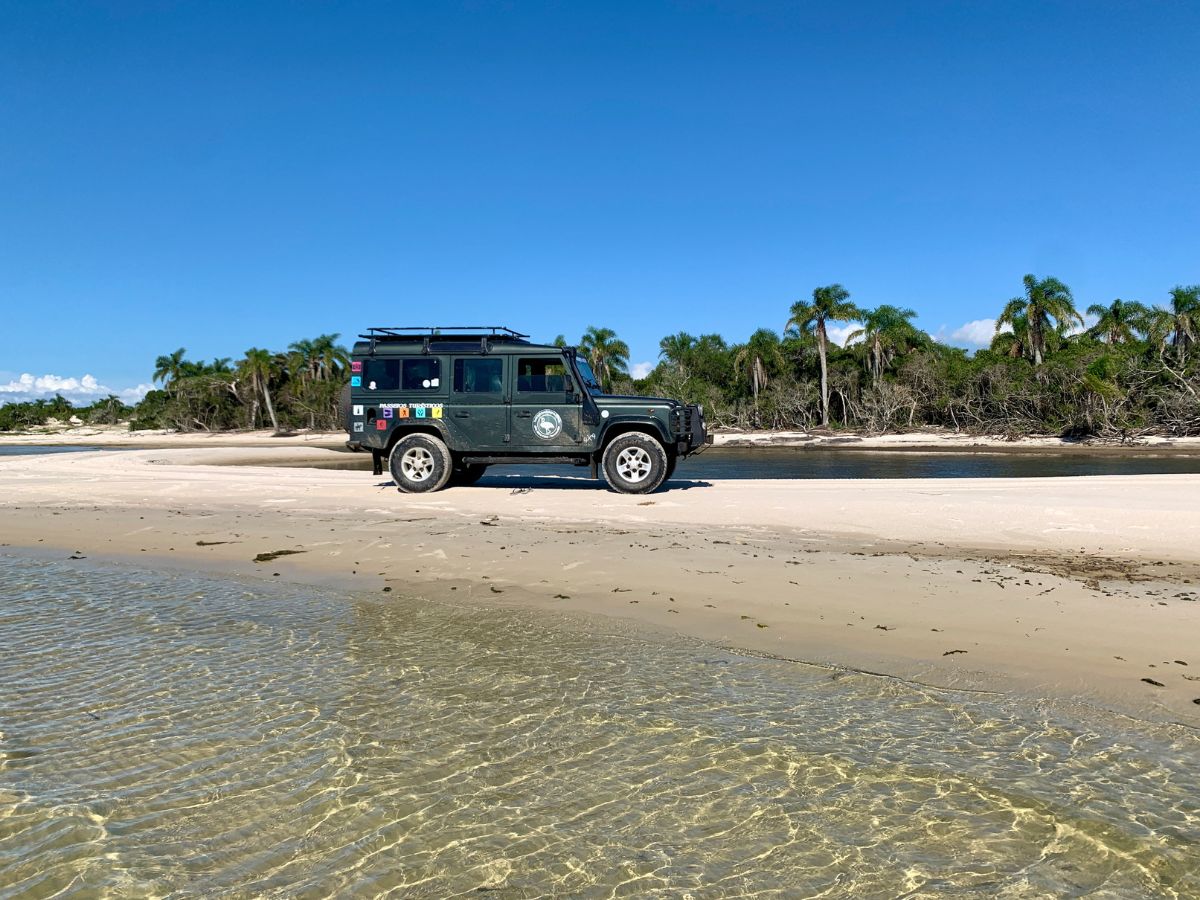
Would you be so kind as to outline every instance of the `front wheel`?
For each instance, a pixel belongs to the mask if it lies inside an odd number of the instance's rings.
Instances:
[[[674,475],[678,460],[678,456],[673,454],[668,456],[666,471],[663,481],[665,483],[671,479]]]
[[[389,469],[399,490],[406,493],[419,493],[435,491],[444,487],[452,474],[452,459],[448,448],[440,438],[428,434],[418,433],[404,436],[395,443],[389,458]]]
[[[606,481],[615,490],[622,493],[639,494],[652,492],[660,486],[667,476],[668,468],[667,454],[659,441],[647,434],[639,432],[631,432],[617,437],[605,449],[602,460],[602,466]]]

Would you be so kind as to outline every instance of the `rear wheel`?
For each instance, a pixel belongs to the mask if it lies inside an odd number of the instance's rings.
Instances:
[[[467,464],[454,468],[449,481],[449,486],[469,486],[475,484],[485,473],[488,466],[480,464]]]
[[[389,461],[390,472],[399,490],[408,493],[421,493],[439,490],[446,485],[452,473],[452,462],[449,450],[440,438],[427,434],[418,433],[405,436],[398,440],[392,449]]]
[[[667,476],[668,457],[660,442],[651,436],[641,432],[631,432],[617,437],[605,449],[602,460],[602,467],[606,480],[611,487],[618,492],[634,494],[648,493],[658,488]]]

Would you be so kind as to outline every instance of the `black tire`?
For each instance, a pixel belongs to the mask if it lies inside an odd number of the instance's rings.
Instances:
[[[449,483],[450,486],[467,486],[474,485],[486,473],[487,465],[477,464],[468,464],[453,469]]]
[[[406,493],[421,493],[439,490],[447,484],[453,471],[451,455],[445,443],[437,436],[421,433],[407,435],[399,439],[394,446],[389,457],[389,470],[399,490]]]
[[[678,460],[678,456],[673,454],[668,455],[666,473],[663,480],[664,484],[672,478],[675,472]]]
[[[632,494],[642,494],[654,491],[663,483],[667,474],[668,457],[660,442],[648,434],[640,432],[630,432],[617,437],[606,447],[602,459],[602,469],[607,483],[617,492]]]
[[[348,434],[352,433],[351,416],[351,388],[348,382],[342,389],[339,395],[337,407],[337,419],[341,426]]]

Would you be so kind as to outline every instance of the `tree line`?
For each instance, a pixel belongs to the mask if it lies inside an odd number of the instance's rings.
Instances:
[[[187,359],[185,347],[157,357],[152,378],[157,387],[134,406],[126,406],[113,394],[86,407],[76,408],[62,397],[0,406],[0,430],[12,430],[45,424],[50,417],[64,422],[73,416],[89,424],[106,424],[127,420],[133,430],[168,429],[183,431],[212,431],[271,428],[278,433],[301,428],[330,430],[339,428],[337,410],[339,393],[348,379],[349,351],[338,343],[339,334],[328,334],[291,343],[286,351],[277,352],[255,347],[248,349],[240,359],[220,358],[209,361]]]
[[[916,311],[888,304],[860,308],[841,284],[817,287],[809,298],[781,310],[782,329],[758,328],[743,343],[728,343],[722,335],[678,332],[660,340],[658,364],[642,379],[629,375],[629,348],[611,328],[589,327],[577,345],[604,387],[614,393],[661,395],[703,404],[711,427],[784,429],[845,428],[874,433],[924,427],[1015,436],[1038,433],[1124,437],[1153,432],[1171,435],[1200,435],[1200,286],[1175,286],[1160,306],[1118,299],[1079,310],[1069,287],[1055,278],[1026,275],[1022,293],[999,309],[991,346],[972,353],[937,341],[915,325]],[[131,427],[210,431],[270,427],[279,432],[299,428],[338,430],[338,397],[348,378],[349,355],[334,333],[294,342],[282,353],[252,347],[238,360],[189,361],[183,348],[157,358],[153,378],[160,386],[131,408],[111,396],[81,409],[60,398],[0,406],[0,431],[75,415],[88,422],[131,421]],[[855,326],[842,347],[829,336],[834,325]],[[564,346],[569,342],[560,334],[553,343]],[[1084,313],[1096,322],[1084,328]]]
[[[848,428],[874,433],[925,427],[1014,436],[1051,433],[1072,436],[1131,437],[1141,434],[1200,435],[1200,286],[1176,286],[1160,306],[1118,299],[1079,310],[1070,288],[1055,277],[1024,276],[1022,292],[999,310],[990,346],[972,353],[937,341],[915,325],[916,311],[887,304],[871,308],[858,307],[842,284],[819,287],[781,315],[783,329],[759,328],[744,343],[730,344],[720,335],[679,332],[661,339],[658,363],[645,379],[633,380],[628,373],[629,348],[609,329],[590,328],[579,345],[603,383],[615,392],[656,393],[704,404],[708,421],[716,427],[781,429]],[[855,326],[841,347],[830,339],[831,325]],[[1085,328],[1084,313],[1096,322]]]

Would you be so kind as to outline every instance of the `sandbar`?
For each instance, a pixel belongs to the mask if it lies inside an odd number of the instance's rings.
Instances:
[[[648,629],[681,633],[734,650],[827,665],[832,673],[851,668],[948,689],[1013,693],[1100,705],[1138,718],[1200,725],[1200,474],[1053,478],[757,481],[689,479],[686,460],[668,489],[646,496],[617,494],[588,479],[527,475],[424,495],[400,495],[385,474],[269,465],[334,455],[311,440],[304,445],[266,440],[196,447],[0,456],[0,551],[127,561],[146,567],[180,567],[489,606],[512,605],[619,618]]]

